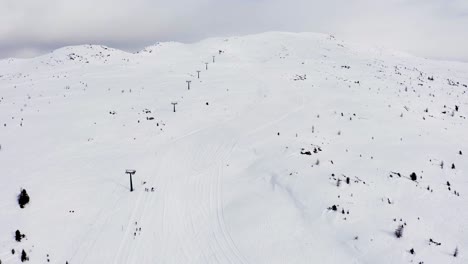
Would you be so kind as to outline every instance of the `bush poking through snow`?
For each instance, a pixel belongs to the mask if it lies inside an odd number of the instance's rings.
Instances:
[[[458,251],[458,247],[456,247],[453,254],[453,257],[457,257],[459,252]]]
[[[433,244],[437,246],[440,246],[442,244],[439,242],[435,241],[431,238],[430,237],[429,244]]]
[[[18,197],[18,201],[20,208],[24,208],[24,207],[28,202],[29,204],[30,198],[25,189],[22,189]]]
[[[401,238],[403,235],[404,226],[403,225],[399,225],[397,229],[396,229],[394,233],[397,238]]]

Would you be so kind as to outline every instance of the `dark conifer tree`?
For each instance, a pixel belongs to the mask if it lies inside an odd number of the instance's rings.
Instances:
[[[397,238],[401,238],[403,235],[404,226],[403,225],[399,225],[397,229],[396,229],[394,233]]]
[[[25,237],[25,236],[24,234],[20,234],[22,233],[18,230],[16,230],[15,235],[15,239],[17,242],[21,242],[21,239]]]
[[[21,255],[21,262],[29,261],[29,258],[23,248]]]
[[[30,199],[29,195],[28,195],[26,190],[24,189],[22,189],[18,197],[18,202],[20,206],[20,208],[24,208],[24,207],[28,202],[29,204]]]

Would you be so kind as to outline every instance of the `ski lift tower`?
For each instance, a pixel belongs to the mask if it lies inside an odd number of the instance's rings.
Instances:
[[[127,169],[125,173],[128,174],[129,174],[130,180],[130,192],[133,192],[133,189],[132,176],[133,175],[136,173],[136,170],[133,170]]]
[[[173,106],[173,112],[176,112],[176,108],[177,102],[171,102],[171,103]]]

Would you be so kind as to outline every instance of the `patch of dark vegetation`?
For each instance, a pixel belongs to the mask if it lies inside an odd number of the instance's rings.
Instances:
[[[29,203],[30,199],[30,198],[26,190],[25,189],[21,189],[21,191],[18,197],[18,203],[20,207],[20,208],[24,208],[25,205]]]

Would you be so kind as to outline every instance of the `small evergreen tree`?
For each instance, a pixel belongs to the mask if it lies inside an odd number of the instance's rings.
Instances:
[[[459,252],[458,251],[458,247],[456,247],[453,254],[453,257],[457,257]]]
[[[18,202],[20,206],[20,208],[24,208],[24,207],[28,202],[29,204],[30,198],[25,189],[22,189],[19,196],[18,197]]]
[[[21,262],[29,261],[29,258],[23,248],[21,255]]]
[[[17,242],[21,242],[21,239],[25,237],[25,236],[24,234],[20,234],[22,233],[18,230],[16,230],[15,235],[15,239]]]
[[[399,225],[397,229],[396,229],[394,233],[397,238],[401,238],[403,235],[404,226],[403,225]]]
[[[415,172],[414,172],[410,174],[410,177],[412,181],[416,181],[417,179],[417,174],[416,176]]]

